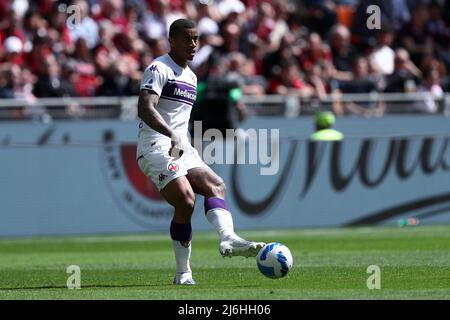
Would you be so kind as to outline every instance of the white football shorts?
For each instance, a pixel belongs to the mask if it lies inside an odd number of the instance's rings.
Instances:
[[[208,167],[203,161],[195,148],[189,145],[184,151],[182,156],[176,160],[168,154],[172,144],[160,144],[156,143],[152,146],[151,142],[149,147],[142,150],[142,154],[137,160],[141,171],[152,180],[160,191],[171,181],[179,177],[187,175],[189,169],[200,167]]]

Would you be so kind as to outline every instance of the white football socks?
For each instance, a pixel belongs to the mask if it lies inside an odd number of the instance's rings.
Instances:
[[[221,241],[228,240],[231,238],[238,238],[234,231],[233,221],[231,213],[227,210],[220,208],[214,208],[209,210],[206,214],[207,219],[214,227],[218,233],[220,237]]]
[[[181,241],[176,240],[172,240],[176,263],[176,272],[178,273],[182,273],[191,272],[189,261],[190,260],[192,243],[190,241],[188,247],[186,247],[179,242]]]

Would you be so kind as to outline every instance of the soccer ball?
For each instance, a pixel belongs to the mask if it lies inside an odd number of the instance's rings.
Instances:
[[[272,242],[263,247],[259,252],[256,258],[258,268],[263,275],[270,278],[275,279],[281,278],[287,275],[293,264],[293,258],[289,248],[282,244],[277,242]]]

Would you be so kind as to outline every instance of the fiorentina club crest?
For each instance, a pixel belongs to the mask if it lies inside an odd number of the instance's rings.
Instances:
[[[132,144],[118,143],[114,141],[114,132],[110,130],[103,133],[103,143],[100,157],[106,182],[113,198],[117,205],[119,210],[136,223],[145,227],[166,226],[171,219],[173,214],[173,209],[164,199],[153,182],[143,174],[136,160],[136,144]],[[178,165],[173,162],[170,170],[178,170]]]
[[[168,171],[169,171],[173,173],[174,173],[178,172],[179,168],[178,164],[177,164],[173,162],[171,163],[169,163],[168,168],[167,167]]]

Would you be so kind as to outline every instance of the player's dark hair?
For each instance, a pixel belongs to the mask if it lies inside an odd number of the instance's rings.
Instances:
[[[196,27],[195,23],[193,21],[186,19],[176,19],[170,26],[169,33],[169,37],[174,37],[180,34],[186,29],[192,29]]]

